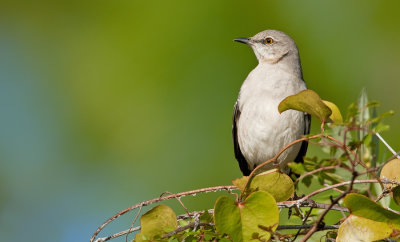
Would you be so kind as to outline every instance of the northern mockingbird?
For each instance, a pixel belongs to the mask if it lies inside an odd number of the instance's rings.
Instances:
[[[253,50],[259,62],[256,68],[251,71],[241,86],[237,101],[234,106],[233,123],[232,129],[235,155],[243,174],[248,175],[258,165],[272,158],[282,149],[291,142],[309,133],[310,125],[310,115],[299,111],[291,110],[285,111],[281,115],[278,111],[278,105],[285,98],[306,89],[306,85],[303,79],[298,49],[292,38],[282,32],[274,30],[265,30],[250,38],[239,38],[234,41],[249,45]],[[281,170],[288,172],[287,162],[302,162],[308,146],[307,141],[296,144],[285,151],[278,159]],[[262,170],[268,170],[275,166],[271,163]]]

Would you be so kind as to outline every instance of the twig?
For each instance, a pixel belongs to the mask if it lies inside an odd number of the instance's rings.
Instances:
[[[308,194],[302,198],[299,199],[309,199],[309,198],[318,194],[322,192],[324,192],[328,190],[333,189],[337,187],[339,187],[351,184],[351,181],[346,181],[344,182],[335,184],[325,187],[322,188],[312,192]],[[375,183],[379,181],[377,180],[372,179],[370,180],[356,180],[355,179],[354,184],[371,183]]]
[[[277,228],[277,230],[297,229],[307,229],[312,227],[314,225],[303,224],[305,225],[279,225]],[[338,229],[339,227],[339,225],[326,225],[322,227],[321,226],[320,230],[327,230]]]
[[[143,207],[142,205],[139,209],[139,210],[136,215],[132,223],[131,224],[130,228],[127,230],[131,229],[137,220],[140,214]],[[128,232],[126,235],[126,239],[125,237],[126,242],[128,241],[128,234],[131,232]]]
[[[396,156],[396,158],[400,159],[400,157],[398,153],[396,153],[396,152],[382,137],[379,133],[375,133],[375,134],[387,148],[391,151],[394,156]]]
[[[398,152],[391,157],[385,162],[382,164],[385,164],[389,161],[393,159],[398,158],[400,154],[400,151]]]
[[[98,238],[98,239],[94,241],[97,242],[104,242],[121,236],[138,231],[141,229],[141,226],[136,226],[138,227],[130,228],[128,229],[117,233],[109,236],[108,237]]]
[[[149,200],[144,202],[138,203],[130,207],[119,212],[108,219],[101,225],[100,225],[92,236],[89,242],[93,242],[102,229],[106,226],[111,222],[122,215],[139,207],[150,205],[150,204],[166,200],[172,199],[174,198],[187,196],[195,194],[208,192],[215,191],[220,191],[225,190],[229,191],[235,189],[237,189],[236,186],[231,185],[233,186],[220,186],[205,188],[189,191],[175,194],[157,198]]]
[[[304,137],[296,140],[292,142],[287,145],[281,150],[272,158],[264,162],[259,165],[250,173],[249,178],[246,183],[242,191],[241,191],[243,195],[244,193],[251,182],[251,181],[258,170],[259,170],[264,166],[272,162],[275,162],[283,152],[295,144],[300,142],[307,141],[318,138],[324,137],[333,141],[340,145],[340,146],[345,152],[351,163],[354,164],[354,160],[351,160],[351,156],[350,153],[353,155],[355,160],[359,159],[358,158],[357,154],[350,149],[346,144],[335,138],[331,136],[321,133],[319,134],[308,137]],[[380,184],[382,185],[379,179],[380,178],[375,175],[377,174],[373,174]],[[359,163],[363,166],[367,169],[369,168],[363,163]]]
[[[303,225],[305,225],[307,221],[307,220],[311,213],[313,209],[312,207],[311,207],[306,216],[303,220],[302,226]],[[294,242],[296,240],[302,229],[303,228],[300,228],[295,235],[295,236],[292,240],[292,242]]]
[[[250,173],[249,178],[246,183],[241,193],[244,194],[251,181],[258,170],[259,170],[266,165],[272,162],[275,162],[283,152],[295,144],[301,142],[306,141],[324,136],[324,134],[319,134],[308,137],[304,137],[296,140],[292,142],[287,145],[281,150],[272,158],[264,162],[259,165]]]
[[[94,241],[100,231],[111,222],[120,216],[124,214],[137,208],[143,207],[148,205],[154,203],[178,197],[182,197],[199,193],[214,191],[220,191],[224,190],[229,191],[237,189],[237,186],[219,186],[217,187],[213,187],[200,189],[179,193],[157,198],[136,204],[116,214],[109,219],[99,227],[93,235],[90,241]],[[332,205],[320,203],[310,200],[310,197],[331,189],[342,186],[351,184],[347,181],[341,183],[328,186],[315,191],[297,200],[292,201],[288,201],[278,202],[277,204],[279,208],[291,208],[297,206],[303,207],[307,207],[321,209],[326,209]],[[122,235],[140,230],[140,227],[135,227],[135,228],[126,230],[107,237],[101,238],[95,241],[106,241],[113,238],[118,237]],[[373,183],[377,183],[378,181],[374,179],[368,180],[355,180],[353,184]],[[194,215],[203,213],[203,211],[199,212],[190,212],[187,214],[178,216],[178,219],[182,219],[187,218]],[[345,212],[349,212],[347,208],[335,205],[329,209]],[[382,179],[382,182],[386,184],[393,184],[400,185],[400,182],[393,181],[386,179]],[[207,212],[213,213],[212,208]]]
[[[167,238],[178,233],[183,231],[189,228],[191,228],[199,226],[212,226],[215,224],[211,223],[191,223],[187,225],[179,228],[166,234],[161,237],[163,238]]]
[[[189,211],[186,207],[181,200],[181,198],[176,196],[177,195],[170,192],[164,192],[159,196],[162,197],[163,197],[164,194],[167,194],[175,196],[176,199],[181,205],[188,215],[190,216],[189,213]]]
[[[297,178],[295,182],[297,182],[304,178],[305,177],[306,177],[313,174],[317,173],[321,171],[334,169],[338,168],[342,168],[347,170],[346,168],[335,165],[336,166],[331,166],[321,167],[317,169],[313,170],[309,172],[307,172],[303,174],[298,178]]]
[[[355,179],[358,175],[356,171],[353,172],[352,181],[351,179],[350,185],[346,192],[343,193],[333,200],[332,201],[328,208],[325,209],[321,214],[317,220],[313,225],[309,231],[307,233],[301,240],[301,242],[307,241],[319,228],[320,224],[324,218],[326,214],[330,211],[330,209],[344,197],[352,190]]]
[[[291,208],[296,206],[303,207],[307,207],[317,209],[325,209],[330,205],[328,204],[320,203],[309,200],[302,200],[298,199],[300,200],[291,201],[277,202],[278,208]],[[135,232],[140,230],[142,228],[139,226],[133,228],[122,231],[107,237],[99,238],[95,242],[102,242],[107,241],[114,238],[120,237],[120,236]],[[177,216],[177,220],[187,219],[191,217],[199,216],[205,212],[205,211],[195,211],[188,214],[184,214]],[[347,208],[337,205],[335,205],[330,209],[343,212],[350,212]],[[304,227],[295,227],[298,226],[303,226],[301,225],[288,225],[289,226],[295,226],[293,227],[285,227],[286,225],[282,225],[284,226],[280,229],[297,229]],[[212,215],[214,213],[214,209],[210,209],[206,211]],[[311,228],[307,224],[305,228]],[[278,225],[278,230],[280,227]]]
[[[290,201],[278,202],[278,208],[291,208],[296,206],[303,207],[307,207],[321,209],[325,209],[330,205],[328,204],[320,203],[310,200],[306,200],[298,199],[300,200]],[[338,205],[336,205],[332,207],[332,210],[342,211],[344,212],[348,212],[350,211],[346,208]]]

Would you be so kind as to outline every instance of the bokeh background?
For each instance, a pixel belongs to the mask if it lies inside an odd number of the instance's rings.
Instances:
[[[97,1],[2,1],[0,5],[0,231],[1,241],[88,241],[91,235],[104,220],[132,204],[159,196],[163,191],[177,192],[204,187],[226,184],[241,174],[234,158],[231,137],[231,114],[241,83],[257,62],[250,48],[232,41],[236,37],[247,37],[265,29],[279,29],[293,36],[300,50],[304,77],[310,89],[317,91],[323,98],[337,103],[344,113],[348,105],[357,98],[362,87],[366,87],[371,98],[381,102],[380,111],[394,110],[398,114],[386,121],[392,128],[383,135],[396,150],[400,149],[400,105],[399,98],[400,78],[400,1],[234,1],[230,0],[178,1],[139,1],[135,0]],[[212,207],[216,194],[183,199],[189,209],[202,209]],[[135,214],[129,214],[107,228],[102,235],[127,229]],[[319,125],[314,121],[313,130],[317,130]],[[311,148],[310,155],[317,151]]]

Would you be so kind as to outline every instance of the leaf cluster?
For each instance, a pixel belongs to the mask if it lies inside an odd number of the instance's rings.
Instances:
[[[291,143],[273,158],[258,166],[250,175],[232,180],[237,189],[228,196],[224,195],[217,198],[213,209],[177,217],[171,208],[162,204],[155,207],[140,217],[141,232],[136,234],[134,241],[298,241],[305,241],[312,236],[327,241],[371,241],[389,238],[399,239],[400,233],[400,185],[400,159],[387,159],[381,150],[385,142],[379,134],[389,128],[381,121],[394,113],[391,111],[377,115],[378,102],[369,101],[364,89],[359,99],[348,107],[346,116],[343,117],[339,109],[334,103],[321,99],[318,94],[311,90],[305,90],[282,101],[278,108],[280,113],[292,109],[308,113],[321,121],[321,132]],[[276,160],[283,150],[302,140],[307,140],[310,144],[321,148],[322,154],[314,157],[305,157],[304,163],[290,163],[292,178],[278,168],[262,172],[262,167]],[[305,193],[300,197],[296,193]]]

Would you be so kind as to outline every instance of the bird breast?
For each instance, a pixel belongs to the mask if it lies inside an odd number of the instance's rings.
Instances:
[[[239,105],[241,113],[238,125],[238,140],[242,152],[251,169],[263,162],[270,159],[291,142],[302,137],[304,133],[304,113],[298,111],[290,110],[280,114],[278,111],[278,106],[281,101],[288,96],[295,94],[302,90],[306,89],[305,82],[299,77],[293,76],[282,70],[275,68],[270,68],[258,65],[249,75],[241,87],[239,98]],[[300,149],[301,143],[297,143],[282,154],[278,160],[281,167],[285,168],[288,162],[294,161]],[[264,168],[270,170],[272,164]]]

